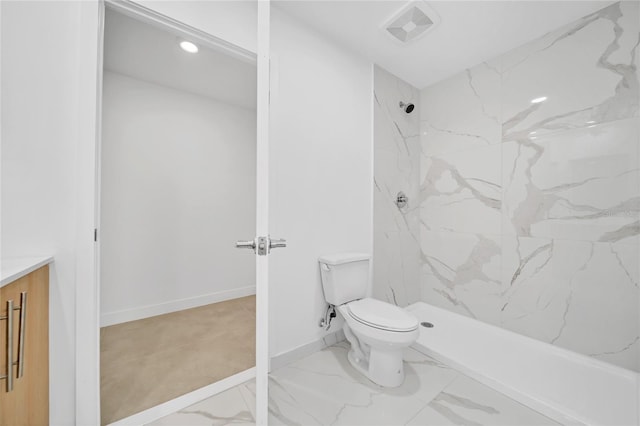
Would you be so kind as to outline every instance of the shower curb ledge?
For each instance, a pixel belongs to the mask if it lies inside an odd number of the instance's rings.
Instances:
[[[421,302],[417,302],[405,308],[421,321],[428,321],[434,324],[433,328],[420,328],[420,336],[413,348],[458,370],[478,381],[499,391],[519,402],[565,425],[587,424],[592,425],[625,425],[638,424],[638,403],[636,398],[639,375],[632,371],[488,324]]]

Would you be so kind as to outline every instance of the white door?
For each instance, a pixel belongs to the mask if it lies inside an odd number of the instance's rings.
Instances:
[[[254,231],[247,229],[247,234],[237,235],[238,241],[236,246],[240,249],[249,249],[255,252],[256,274],[256,423],[260,425],[267,424],[267,377],[269,360],[268,355],[268,274],[269,254],[272,249],[286,247],[286,241],[270,238],[268,226],[269,150],[268,142],[269,118],[269,1],[258,1],[257,88],[256,164],[245,164],[251,168],[256,167],[256,235],[251,235]],[[130,3],[107,3],[111,7],[116,7],[135,16],[140,16],[150,21],[156,21],[160,25],[167,25],[167,20],[162,16],[157,16]],[[221,42],[221,47],[229,49],[232,54],[236,53],[232,47]],[[173,27],[182,30],[182,24],[173,21]],[[203,42],[212,40],[206,34],[202,34]],[[198,36],[198,32],[190,31],[190,36]]]
[[[274,240],[269,237],[269,116],[270,84],[269,59],[270,5],[268,1],[258,1],[258,22],[257,95],[257,153],[256,175],[257,179],[256,222],[257,236],[252,240],[238,242],[239,246],[252,249],[256,252],[256,425],[267,425],[268,409],[268,379],[269,359],[268,336],[269,328],[268,324],[269,290],[269,255],[272,248],[281,248],[286,246],[286,242],[282,240]]]

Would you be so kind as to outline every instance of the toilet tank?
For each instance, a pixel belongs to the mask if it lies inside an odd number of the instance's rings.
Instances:
[[[321,273],[321,277],[325,298],[328,303],[334,305],[340,305],[348,302],[366,297],[367,293],[369,278],[369,265],[370,255],[363,253],[339,253],[320,257],[319,260]]]

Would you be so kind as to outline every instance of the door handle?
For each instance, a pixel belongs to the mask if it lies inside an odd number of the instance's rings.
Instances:
[[[13,313],[14,309],[13,300],[7,300],[7,315],[0,317],[0,320],[7,320],[6,341],[6,366],[7,374],[0,377],[0,379],[6,379],[6,392],[11,392],[13,389],[13,367],[14,363],[13,358]]]
[[[257,237],[255,240],[239,241],[236,242],[236,248],[242,248],[251,249],[259,255],[265,255],[269,254],[270,250],[274,248],[283,248],[287,246],[286,240],[282,239],[272,239],[269,237]]]
[[[7,374],[0,376],[0,379],[6,379],[6,392],[12,392],[14,385],[14,379],[13,366],[17,364],[17,379],[21,378],[24,374],[25,342],[27,306],[27,291],[22,291],[21,298],[20,307],[14,306],[13,300],[7,300],[7,312],[6,316],[0,316],[0,320],[7,320],[6,341],[6,366]],[[13,329],[14,324],[13,313],[16,309],[20,311],[18,345],[18,360],[14,362],[14,354]]]
[[[269,243],[269,247],[270,249],[277,248],[285,248],[287,245],[287,243],[285,239],[270,239]]]
[[[241,240],[236,242],[236,248],[238,248],[251,249],[255,251],[256,245],[255,240],[249,240],[245,241]]]
[[[21,292],[20,313],[19,321],[18,358],[18,369],[17,378],[21,378],[24,374],[25,346],[26,325],[27,305],[27,292]]]

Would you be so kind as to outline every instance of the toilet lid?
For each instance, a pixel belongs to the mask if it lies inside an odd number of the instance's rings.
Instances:
[[[418,322],[416,318],[401,308],[394,305],[370,298],[366,298],[351,302],[347,305],[350,315],[356,320],[367,325],[382,329],[393,331],[410,331],[415,330],[418,326]]]

